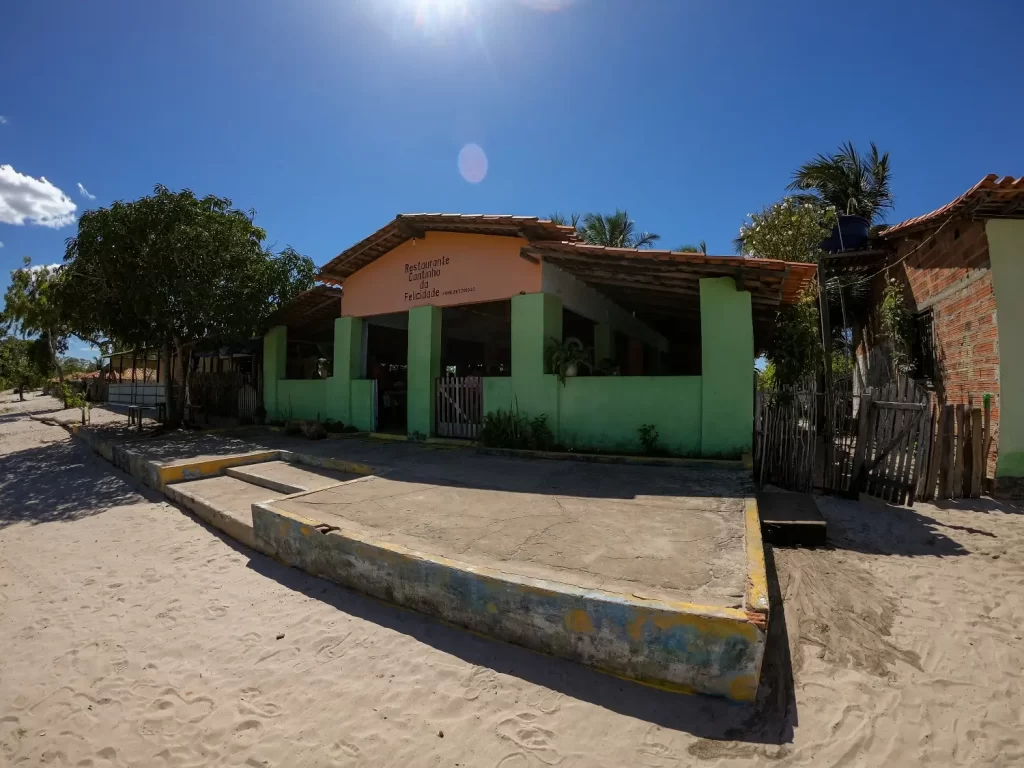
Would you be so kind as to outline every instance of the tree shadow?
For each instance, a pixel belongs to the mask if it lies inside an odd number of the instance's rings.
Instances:
[[[926,514],[911,508],[890,504],[878,499],[864,496],[858,501],[818,495],[815,499],[828,525],[828,545],[834,548],[879,555],[947,557],[969,555],[970,550],[944,533],[943,528],[952,527]]]
[[[87,447],[64,436],[62,440],[0,455],[0,530],[19,521],[34,524],[71,521],[101,513],[110,507],[140,502],[140,489],[128,477],[117,472]],[[105,463],[104,471],[97,471],[97,462]],[[155,500],[155,494],[145,493],[145,497]]]

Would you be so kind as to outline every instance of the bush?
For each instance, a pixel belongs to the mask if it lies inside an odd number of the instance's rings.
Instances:
[[[487,413],[478,439],[481,444],[488,447],[547,451],[556,448],[555,437],[547,422],[547,415],[543,414],[532,419],[518,411],[517,405],[513,405],[509,412],[501,409]]]
[[[643,424],[638,428],[639,438],[644,454],[651,456],[658,456],[667,455],[667,451],[660,445],[660,436],[654,424]]]
[[[301,423],[301,433],[307,438],[313,440],[324,439],[327,433],[324,424],[315,420],[306,420]]]
[[[333,419],[328,419],[324,422],[324,426],[327,433],[332,434],[344,433],[346,430],[346,426],[340,421]]]

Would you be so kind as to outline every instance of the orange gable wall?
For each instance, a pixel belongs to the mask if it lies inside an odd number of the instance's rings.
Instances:
[[[448,306],[506,299],[521,293],[537,293],[541,291],[541,265],[527,261],[519,255],[524,241],[518,237],[432,232],[423,238],[404,243],[352,275],[345,280],[341,315],[360,317],[403,311],[423,305]]]

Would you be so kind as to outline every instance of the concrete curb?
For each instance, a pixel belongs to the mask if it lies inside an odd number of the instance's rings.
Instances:
[[[744,469],[743,460],[686,458],[595,454],[549,451],[536,451],[521,449],[491,448],[472,445],[479,454],[501,456],[607,464],[617,464],[674,467],[686,467],[697,468],[716,467],[732,469]]]
[[[766,568],[756,500],[748,498],[744,514],[747,579],[743,609],[644,599],[630,594],[584,589],[570,584],[530,578],[412,550],[390,542],[327,526],[276,508],[274,501],[252,504],[252,528],[219,510],[197,493],[174,487],[177,482],[222,474],[228,467],[277,460],[364,475],[374,474],[372,467],[347,461],[283,451],[255,451],[244,454],[160,464],[102,438],[96,431],[79,425],[61,425],[104,458],[240,542],[285,563],[394,604],[410,608],[483,634],[556,656],[571,659],[623,678],[678,692],[711,694],[748,702],[756,698],[769,618]],[[736,464],[732,462],[698,462],[702,465]]]
[[[767,583],[756,502],[749,500],[745,514],[745,541],[749,577],[743,609],[644,599],[628,594],[586,589],[560,582],[529,578],[414,550],[390,542],[324,525],[278,508],[274,502],[253,504],[252,513],[257,549],[285,563],[391,603],[399,604],[483,634],[556,656],[572,659],[615,675],[678,692],[711,694],[743,701],[755,700],[767,633],[768,611]]]

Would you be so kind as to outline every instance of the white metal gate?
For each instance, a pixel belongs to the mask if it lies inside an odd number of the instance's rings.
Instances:
[[[483,416],[483,404],[482,377],[460,377],[448,376],[437,378],[435,383],[436,403],[436,426],[438,436],[475,439],[482,428]]]

